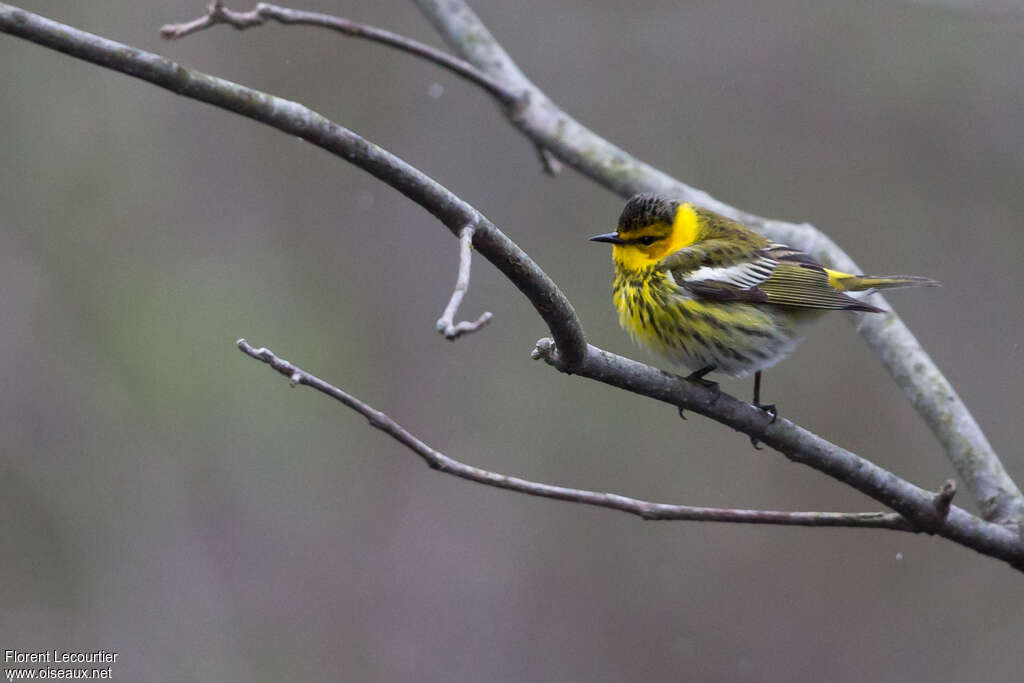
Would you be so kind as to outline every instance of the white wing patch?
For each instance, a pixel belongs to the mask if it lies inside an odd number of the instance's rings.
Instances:
[[[772,274],[778,264],[774,259],[762,258],[754,261],[723,267],[704,266],[686,275],[685,281],[713,281],[729,284],[744,289],[749,289],[767,280]]]

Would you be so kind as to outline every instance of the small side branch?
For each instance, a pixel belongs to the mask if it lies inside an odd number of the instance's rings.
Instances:
[[[607,508],[633,514],[649,520],[680,520],[799,526],[876,528],[912,532],[917,530],[905,519],[897,513],[797,512],[699,507],[651,502],[617,494],[569,488],[521,479],[481,469],[458,461],[434,449],[409,432],[389,416],[357,398],[280,358],[267,348],[254,348],[243,338],[236,343],[242,352],[269,365],[288,379],[291,386],[299,384],[309,386],[335,399],[365,417],[371,425],[387,434],[420,456],[430,468],[477,483],[536,496]]]
[[[347,36],[370,40],[427,60],[482,88],[508,107],[518,101],[519,95],[468,62],[420,42],[389,31],[336,16],[282,7],[267,3],[259,3],[250,11],[234,11],[224,6],[223,0],[215,0],[208,5],[206,14],[194,20],[176,24],[167,24],[160,29],[161,37],[170,40],[175,40],[220,24],[225,24],[240,30],[261,26],[272,20],[287,25],[305,25],[321,27],[341,33]]]
[[[474,332],[485,326],[492,318],[492,314],[486,311],[474,322],[465,321],[454,324],[454,318],[469,285],[472,253],[472,241],[474,229],[471,225],[467,225],[459,232],[460,252],[460,258],[457,279],[451,298],[441,317],[436,324],[436,329],[449,340],[454,340],[465,334]]]
[[[560,175],[563,169],[563,165],[551,151],[539,143],[535,143],[535,147],[544,172],[548,175],[553,177]]]
[[[234,13],[224,7],[222,0],[215,0],[208,5],[206,14],[193,20],[176,24],[168,24],[161,27],[160,33],[163,38],[170,40],[181,38],[221,23],[227,23],[234,26],[240,30],[252,26],[262,24],[265,20],[257,14],[253,17],[247,17],[242,13]]]
[[[529,103],[524,90],[509,87],[501,80],[465,60],[423,43],[393,32],[338,16],[293,9],[261,2],[248,12],[233,11],[224,6],[223,0],[214,0],[208,7],[205,15],[191,21],[163,26],[160,30],[161,36],[169,40],[175,40],[219,24],[225,24],[241,30],[264,25],[270,20],[286,25],[303,25],[324,28],[340,33],[344,36],[369,40],[426,60],[481,88],[501,104],[509,118],[514,119]],[[549,176],[558,176],[564,167],[553,152],[538,139],[535,146],[542,169]]]
[[[948,479],[934,496],[932,501],[939,520],[945,520],[949,513],[952,501],[957,491],[956,481]]]

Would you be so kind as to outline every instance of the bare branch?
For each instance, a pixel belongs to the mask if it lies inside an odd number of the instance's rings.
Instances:
[[[704,414],[782,451],[789,459],[811,466],[868,494],[906,519],[916,529],[938,534],[977,551],[1004,560],[1016,568],[1024,569],[1024,546],[1015,528],[988,523],[951,504],[947,518],[938,520],[932,502],[933,494],[781,418],[773,425],[766,413],[722,393],[715,402],[708,389],[636,362],[588,346],[571,305],[559,289],[529,257],[482,214],[422,172],[374,144],[301,105],[187,68],[157,55],[96,36],[0,3],[0,30],[87,61],[142,79],[167,90],[244,115],[314,144],[376,176],[431,212],[455,235],[466,225],[474,225],[473,245],[527,296],[556,338],[539,344],[537,354],[563,372],[579,373],[617,387]],[[304,376],[291,367],[290,380],[300,382]]]
[[[288,9],[260,2],[251,12],[232,12],[217,2],[212,3],[206,16],[184,24],[164,26],[162,35],[173,39],[224,22],[241,29],[263,24],[267,19],[330,28],[349,36],[366,38],[429,60],[484,88],[502,104],[510,121],[533,141],[546,174],[557,175],[561,169],[560,158],[604,186],[626,197],[641,191],[661,192],[702,205],[739,220],[777,240],[804,249],[828,265],[850,272],[862,271],[832,240],[808,223],[796,224],[768,219],[736,209],[640,161],[583,126],[558,107],[528,79],[473,12],[463,1],[415,0],[448,42],[469,59],[469,63],[402,36],[334,16]],[[859,316],[854,323],[936,436],[988,520],[1015,524],[1024,518],[1024,497],[1007,472],[971,413],[907,327],[879,295],[874,295],[872,303],[891,312],[888,316]]]
[[[240,30],[263,25],[270,19],[286,25],[308,25],[336,31],[348,37],[366,39],[427,60],[482,88],[497,100],[511,119],[523,106],[523,92],[511,88],[465,61],[416,40],[376,27],[337,16],[282,7],[266,3],[259,3],[250,12],[237,12],[224,7],[222,0],[217,0],[209,5],[207,13],[201,17],[184,23],[164,25],[160,30],[161,36],[172,41],[218,24],[226,24]],[[535,145],[544,173],[555,177],[561,173],[562,163],[543,145],[536,141]]]
[[[602,507],[634,514],[648,520],[677,520],[807,526],[878,528],[905,531],[917,531],[914,527],[898,514],[877,512],[869,513],[797,512],[698,507],[650,502],[616,494],[561,487],[508,476],[468,465],[435,450],[412,434],[390,417],[343,390],[328,383],[277,356],[267,348],[255,348],[241,338],[236,345],[246,355],[264,362],[289,379],[290,386],[298,384],[309,386],[333,398],[367,418],[371,425],[387,434],[420,456],[430,468],[474,482],[536,496]]]
[[[472,251],[472,241],[474,230],[473,226],[468,225],[461,230],[459,237],[460,243],[460,258],[457,279],[452,296],[440,319],[436,322],[436,329],[449,340],[454,340],[465,334],[471,333],[485,326],[492,318],[492,314],[486,311],[474,322],[464,321],[454,325],[454,318],[469,285]]]
[[[182,23],[165,25],[160,30],[161,36],[169,40],[175,40],[219,24],[226,24],[240,30],[261,26],[271,20],[287,25],[307,25],[329,29],[348,36],[377,42],[429,61],[482,88],[507,107],[518,100],[518,92],[508,89],[500,82],[463,60],[425,44],[395,33],[341,17],[314,12],[286,8],[267,3],[259,3],[249,12],[239,12],[228,9],[221,0],[209,4],[206,14],[194,20]]]
[[[474,246],[524,293],[548,326],[569,363],[581,359],[586,347],[583,331],[570,302],[545,272],[521,249],[480,212],[433,179],[396,156],[314,111],[300,104],[187,68],[164,57],[97,36],[0,3],[0,30],[75,57],[146,81],[180,95],[232,111],[307,141],[368,172],[399,191],[435,216],[455,235],[467,224],[475,225]]]
[[[760,441],[780,452],[792,461],[811,467],[858,490],[900,514],[918,529],[943,536],[983,553],[1001,557],[1018,568],[1024,560],[1024,546],[1015,527],[984,521],[951,504],[946,518],[938,519],[934,508],[933,494],[781,417],[774,420],[763,411],[720,391],[715,390],[589,345],[583,364],[574,367],[570,374],[595,380],[707,416]],[[561,363],[558,350],[550,339],[541,339],[530,356],[563,371],[569,371]]]
[[[414,0],[446,41],[462,56],[510,90],[525,93],[510,120],[528,138],[586,176],[626,198],[638,192],[658,192],[698,204],[738,220],[780,242],[803,249],[827,265],[846,272],[864,272],[833,241],[809,223],[796,224],[765,218],[737,209],[646,164],[583,126],[558,106],[524,75],[510,56],[463,0]],[[892,312],[884,315],[858,317],[854,323],[858,332],[863,336],[937,438],[987,520],[1018,525],[1024,518],[1024,496],[1007,472],[965,404],[901,319]],[[892,311],[881,295],[873,295],[869,303]]]
[[[170,40],[177,39],[205,29],[220,23],[231,23],[226,17],[225,9],[222,0],[215,0],[208,5],[206,14],[193,20],[176,24],[168,24],[160,28],[160,36]],[[240,29],[246,27],[239,25],[235,26]],[[257,23],[263,23],[261,17]]]

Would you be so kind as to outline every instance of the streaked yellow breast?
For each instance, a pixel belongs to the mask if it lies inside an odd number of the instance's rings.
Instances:
[[[734,376],[741,376],[772,365],[786,355],[796,344],[797,317],[782,308],[739,302],[711,302],[693,298],[678,287],[667,273],[653,270],[630,272],[618,268],[613,289],[613,297],[621,325],[636,341],[673,361],[695,370],[709,366]]]

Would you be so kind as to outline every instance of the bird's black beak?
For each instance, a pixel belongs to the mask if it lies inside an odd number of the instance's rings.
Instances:
[[[597,235],[589,238],[589,241],[610,243],[615,244],[623,244],[626,242],[619,237],[617,232],[613,232],[609,233]]]

